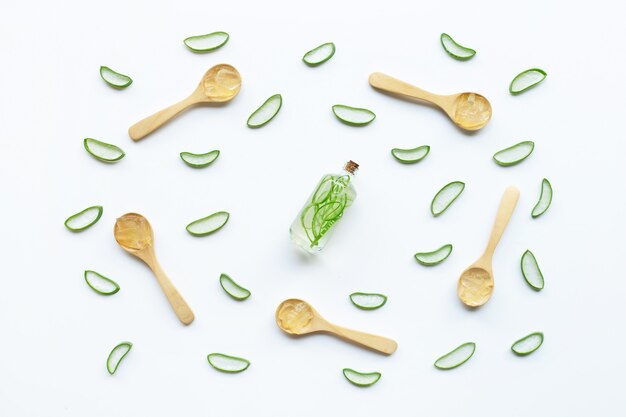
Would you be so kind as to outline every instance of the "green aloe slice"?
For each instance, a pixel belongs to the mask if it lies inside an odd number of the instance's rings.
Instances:
[[[112,375],[115,373],[118,367],[121,362],[131,349],[133,345],[131,342],[122,342],[115,346],[112,350],[109,355],[106,362],[108,372]]]
[[[411,164],[419,162],[427,156],[430,150],[430,146],[425,145],[410,149],[393,148],[391,151],[392,156],[398,161],[405,164]]]
[[[100,72],[101,78],[108,84],[113,87],[118,88],[124,88],[132,84],[133,80],[128,76],[117,72],[105,66],[100,66]]]
[[[212,214],[206,217],[196,220],[192,222],[186,226],[186,230],[191,234],[195,236],[203,236],[211,234],[222,228],[226,224],[229,219],[229,213],[224,211],[220,211]]]
[[[120,286],[112,280],[94,271],[90,270],[86,270],[84,273],[84,278],[88,286],[93,290],[98,293],[102,295],[112,295],[116,293],[120,290]]]
[[[535,257],[531,251],[527,250],[523,255],[521,259],[521,268],[523,276],[527,283],[534,289],[538,291],[542,290],[544,287],[544,278],[539,267]]]
[[[525,159],[532,154],[534,147],[534,141],[523,141],[514,145],[499,151],[494,154],[493,158],[496,163],[502,166],[511,166],[517,164]]]
[[[469,342],[459,346],[452,351],[446,354],[435,361],[434,366],[439,369],[446,370],[455,368],[461,365],[471,358],[475,351],[476,346],[474,342]]]
[[[334,43],[330,42],[329,43],[325,43],[307,52],[302,58],[305,63],[310,66],[317,66],[329,60],[334,54],[336,50]]]
[[[370,386],[376,383],[381,377],[381,373],[377,372],[366,373],[362,373],[349,368],[343,368],[343,374],[348,381],[357,386],[361,387],[365,387]]]
[[[459,181],[455,181],[446,185],[440,190],[436,194],[431,203],[431,213],[436,217],[445,211],[459,196],[463,191],[465,187],[465,183]]]
[[[534,332],[524,337],[513,343],[511,347],[512,351],[516,354],[520,356],[525,356],[530,354],[537,350],[542,344],[544,339],[544,336],[542,332]]]
[[[70,230],[74,232],[78,232],[87,229],[98,221],[102,215],[103,211],[103,206],[91,206],[67,218],[64,223],[66,227]]]
[[[414,255],[417,261],[421,264],[427,266],[433,266],[438,264],[444,261],[451,254],[453,247],[451,244],[446,244],[436,250],[431,252],[419,252]]]
[[[118,146],[107,143],[91,138],[84,138],[84,147],[87,152],[98,160],[106,162],[115,162],[120,160],[125,156],[125,152],[120,148]]]
[[[220,154],[220,150],[215,150],[202,154],[196,154],[188,152],[181,152],[180,155],[181,159],[188,165],[194,168],[202,168],[208,166],[216,160]]]
[[[370,110],[362,108],[357,108],[345,105],[338,104],[333,106],[332,110],[335,116],[341,121],[349,125],[356,126],[364,126],[372,122],[376,117],[375,113]]]
[[[459,45],[451,36],[443,32],[440,37],[441,44],[446,52],[452,57],[458,60],[468,60],[473,57],[476,53],[476,51],[470,48]]]
[[[248,127],[253,128],[258,128],[263,126],[269,122],[277,115],[280,110],[282,106],[282,98],[281,94],[275,94],[267,99],[258,109],[254,111],[247,121]]]
[[[236,357],[223,354],[219,353],[212,353],[207,356],[208,361],[213,368],[222,372],[229,373],[237,373],[245,371],[250,365],[249,361],[243,358]]]
[[[553,192],[552,187],[549,181],[545,177],[542,181],[541,193],[539,199],[537,203],[533,209],[531,214],[533,218],[538,217],[547,211],[550,206],[552,200]]]
[[[251,292],[245,288],[237,284],[231,277],[224,273],[222,273],[220,277],[220,284],[226,293],[236,300],[241,301],[247,299],[251,294]]]
[[[372,310],[377,309],[383,306],[387,301],[387,296],[382,294],[374,293],[368,293],[357,292],[350,294],[350,299],[353,304],[357,307],[364,310]]]
[[[184,44],[191,50],[195,52],[207,52],[215,50],[221,47],[226,44],[229,39],[229,34],[225,32],[220,31],[202,35],[192,36],[184,39]]]
[[[532,68],[524,71],[520,73],[512,80],[510,85],[509,90],[511,94],[516,95],[521,93],[529,89],[543,81],[546,78],[547,74],[544,70],[536,68]]]

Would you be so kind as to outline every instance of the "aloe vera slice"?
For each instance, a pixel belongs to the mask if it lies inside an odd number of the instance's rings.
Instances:
[[[512,95],[516,95],[521,93],[533,87],[541,82],[546,78],[547,74],[544,70],[536,68],[532,68],[524,71],[515,76],[510,85],[509,90]]]
[[[446,370],[455,368],[461,365],[471,358],[475,351],[476,346],[474,342],[469,342],[459,346],[452,351],[446,354],[435,361],[434,366],[439,369]]]
[[[197,220],[192,222],[186,226],[186,230],[191,234],[195,236],[203,236],[211,234],[222,228],[226,224],[229,219],[229,213],[224,211],[219,211],[208,216]]]
[[[440,190],[436,194],[431,203],[431,213],[436,217],[445,211],[459,196],[463,191],[465,187],[465,183],[459,181],[455,181],[446,185]]]
[[[105,66],[100,66],[100,72],[101,78],[108,84],[113,87],[118,88],[124,88],[132,84],[133,80],[128,76],[117,72]]]
[[[272,120],[278,113],[281,108],[282,104],[282,98],[281,94],[275,94],[267,99],[258,109],[254,111],[247,121],[248,127],[253,128],[258,128],[263,126]]]
[[[381,373],[377,372],[366,373],[362,373],[349,368],[343,369],[343,374],[346,379],[353,384],[360,387],[365,387],[370,386],[376,383],[381,377]]]
[[[120,160],[125,156],[125,152],[120,148],[118,146],[107,143],[91,138],[85,138],[83,143],[86,151],[91,155],[97,159],[101,161],[108,162],[115,162]]]
[[[108,372],[112,375],[115,373],[119,365],[124,358],[129,352],[133,346],[131,342],[122,342],[114,347],[110,353],[107,359],[107,364],[106,362]]]
[[[229,34],[225,32],[220,31],[202,35],[192,36],[184,39],[184,44],[191,50],[195,52],[207,52],[215,50],[221,47],[226,44],[229,39]]]
[[[120,287],[117,283],[110,279],[94,271],[90,270],[86,270],[84,273],[84,278],[88,286],[93,290],[99,294],[104,295],[113,295],[119,291]]]
[[[493,158],[496,163],[502,166],[511,166],[517,164],[527,158],[533,152],[534,148],[534,141],[523,141],[514,145],[499,151],[494,154]]]
[[[473,57],[476,53],[476,51],[470,48],[459,45],[451,36],[443,32],[440,37],[441,44],[446,52],[452,57],[458,60],[468,60]]]
[[[544,339],[544,336],[542,332],[535,332],[528,335],[513,343],[511,347],[512,351],[516,354],[520,356],[525,356],[530,354],[537,350],[542,344]]]
[[[349,125],[356,126],[364,126],[372,122],[376,117],[375,113],[370,110],[363,108],[357,108],[345,105],[338,104],[333,106],[332,110],[335,116],[341,121]]]
[[[364,310],[372,310],[377,309],[383,306],[387,301],[387,296],[383,295],[384,294],[355,292],[355,293],[350,294],[350,299],[353,304],[357,307]]]
[[[542,181],[541,193],[539,199],[537,203],[533,209],[531,214],[533,218],[538,217],[547,211],[550,206],[552,200],[553,192],[552,187],[549,181],[545,177]]]
[[[66,227],[70,230],[74,232],[78,232],[84,230],[88,228],[97,222],[100,218],[103,212],[103,206],[91,206],[67,218],[64,223]]]
[[[217,150],[215,150],[202,154],[196,154],[188,152],[181,152],[180,155],[181,159],[188,165],[194,168],[202,168],[207,166],[214,162],[218,157],[221,151]]]
[[[523,255],[521,259],[521,268],[523,276],[527,283],[534,289],[538,291],[542,290],[544,287],[544,278],[539,267],[535,257],[531,251],[527,250]]]
[[[310,66],[317,66],[329,60],[334,54],[336,50],[334,43],[330,42],[329,43],[325,43],[307,52],[302,58],[305,63]]]
[[[433,266],[438,264],[444,261],[451,254],[453,247],[451,244],[446,244],[436,250],[431,252],[421,252],[414,255],[417,261],[421,264],[427,266]]]
[[[237,284],[231,277],[224,273],[222,273],[220,277],[220,284],[226,293],[236,300],[241,301],[247,299],[251,294],[251,292]]]
[[[430,150],[430,146],[425,145],[410,149],[406,149],[394,148],[391,151],[392,156],[398,161],[405,164],[413,164],[418,162],[425,158],[428,154]]]
[[[227,355],[219,353],[212,353],[207,356],[208,361],[213,368],[222,372],[229,373],[238,373],[246,370],[250,366],[250,362],[247,359]]]

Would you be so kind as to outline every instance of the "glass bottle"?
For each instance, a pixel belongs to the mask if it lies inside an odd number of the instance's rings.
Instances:
[[[290,236],[294,243],[310,254],[321,251],[325,246],[337,222],[343,217],[345,209],[351,205],[357,196],[353,183],[353,178],[360,165],[352,161],[345,163],[342,173],[324,175],[291,225],[290,230]]]

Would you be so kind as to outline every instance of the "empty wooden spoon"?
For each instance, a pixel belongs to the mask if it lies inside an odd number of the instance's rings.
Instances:
[[[150,267],[169,302],[181,322],[188,326],[194,319],[194,314],[188,305],[163,271],[156,258],[153,245],[154,239],[153,231],[149,222],[144,216],[136,213],[127,213],[117,219],[114,228],[114,235],[117,242],[124,250],[140,259]]]
[[[520,194],[518,188],[510,186],[506,189],[503,195],[487,246],[482,256],[462,273],[458,281],[457,288],[457,292],[460,299],[464,304],[470,307],[478,307],[484,305],[490,298],[493,292],[494,286],[494,280],[492,266],[492,262],[493,254],[515,209]]]
[[[136,141],[146,136],[189,107],[201,103],[222,103],[230,101],[237,95],[240,90],[242,81],[239,73],[233,66],[226,64],[220,64],[212,67],[205,73],[198,86],[195,90],[189,97],[146,118],[138,122],[129,128],[129,134],[132,139]]]
[[[289,299],[282,302],[278,307],[276,311],[275,317],[277,325],[285,332],[294,335],[302,335],[317,332],[323,332],[335,335],[343,339],[360,345],[385,354],[389,355],[395,352],[397,348],[397,343],[393,340],[387,338],[345,328],[332,324],[326,320],[309,304],[303,300],[295,299]]]
[[[454,123],[461,128],[470,131],[479,130],[487,124],[492,116],[492,108],[488,100],[483,96],[479,94],[471,92],[466,92],[450,95],[440,95],[434,94],[384,74],[376,72],[370,75],[369,80],[370,85],[374,88],[405,97],[425,101],[434,104],[443,110]]]

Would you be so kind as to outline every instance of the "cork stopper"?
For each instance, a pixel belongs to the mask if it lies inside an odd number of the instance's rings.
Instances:
[[[345,171],[353,175],[355,175],[360,165],[350,159],[344,166]]]

